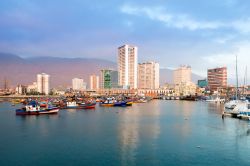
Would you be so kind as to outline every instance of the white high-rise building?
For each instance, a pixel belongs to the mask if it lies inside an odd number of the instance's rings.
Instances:
[[[72,86],[73,90],[86,90],[86,84],[83,79],[78,78],[74,78],[73,80],[72,78]]]
[[[147,63],[138,64],[138,88],[141,89],[158,89],[159,87],[159,63],[153,62],[145,62]]]
[[[99,76],[93,75],[91,75],[90,78],[90,89],[93,90],[98,90],[99,88]]]
[[[50,79],[49,81],[50,75],[43,73],[41,74],[37,74],[37,91],[40,93],[44,93],[42,94],[48,95],[50,90]]]
[[[174,71],[174,75],[173,73],[174,79],[174,84],[188,83],[191,82],[191,68],[192,67],[183,65],[181,66],[175,70]]]
[[[124,45],[118,48],[118,83],[119,85],[124,87],[125,88],[137,89],[137,68],[138,62],[137,47],[129,45]]]

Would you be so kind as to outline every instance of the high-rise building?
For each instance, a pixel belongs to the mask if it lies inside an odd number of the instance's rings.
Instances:
[[[79,78],[73,78],[72,81],[72,89],[77,91],[86,90],[86,84],[83,79]]]
[[[110,69],[103,69],[102,71],[101,69],[100,84],[100,88],[103,89],[107,89],[118,88],[118,72],[114,70]]]
[[[136,89],[137,87],[137,64],[138,66],[137,59],[137,47],[129,45],[124,45],[118,48],[118,84],[123,87],[126,88]]]
[[[153,62],[148,62],[144,63],[138,64],[138,88],[141,89],[158,89],[159,87],[159,63]]]
[[[191,82],[191,67],[189,66],[183,65],[181,66],[175,70],[174,71],[173,76],[174,84],[188,83]]]
[[[210,91],[214,92],[215,91],[219,90],[219,88],[222,88],[227,86],[227,67],[219,67],[221,68],[208,69],[207,71],[208,85],[210,89]]]
[[[26,86],[19,84],[18,86],[17,84],[16,90],[16,94],[18,94],[23,95],[27,93],[27,86]]]
[[[40,93],[44,93],[42,94],[48,95],[50,90],[50,79],[49,81],[50,76],[47,74],[43,73],[41,74],[37,74],[37,91]]]
[[[99,76],[93,75],[91,75],[90,78],[90,89],[93,90],[98,90],[99,88]]]

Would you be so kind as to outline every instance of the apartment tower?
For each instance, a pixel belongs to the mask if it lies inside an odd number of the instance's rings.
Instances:
[[[175,86],[176,84],[187,83],[191,82],[191,67],[189,66],[183,65],[181,66],[175,70],[174,71],[173,75],[174,79],[173,79],[174,81]]]
[[[137,47],[129,45],[126,44],[118,48],[118,84],[124,88],[137,89],[137,69],[138,63],[137,51]]]
[[[138,88],[141,89],[158,89],[159,87],[159,63],[153,62],[148,62],[144,63],[138,64]]]
[[[208,69],[207,71],[208,85],[210,89],[210,91],[215,92],[213,91],[217,91],[220,88],[226,87],[227,85],[227,67],[219,67],[221,68]]]
[[[37,74],[37,90],[39,93],[43,93],[43,94],[47,95],[49,94],[50,86],[50,79],[49,81],[50,76],[48,74],[44,73],[40,74]]]
[[[93,75],[91,75],[90,78],[90,89],[93,90],[98,90],[99,88],[99,76]]]

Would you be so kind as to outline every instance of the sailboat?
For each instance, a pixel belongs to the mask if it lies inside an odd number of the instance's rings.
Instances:
[[[238,88],[238,63],[237,54],[236,57],[236,94],[235,99],[228,101],[230,102],[225,103],[224,108],[225,106],[225,111],[223,112],[228,113],[234,115],[235,115],[239,114],[241,109],[239,109],[239,107],[242,108],[242,103],[243,105],[248,101],[244,100],[240,100],[239,98],[241,97],[239,97]],[[240,105],[238,108],[237,105]]]

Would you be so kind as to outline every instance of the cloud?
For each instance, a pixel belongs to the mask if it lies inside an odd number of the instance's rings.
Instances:
[[[152,20],[161,22],[165,24],[166,26],[181,29],[187,29],[192,31],[197,30],[203,30],[207,29],[214,30],[221,28],[225,28],[237,31],[238,32],[243,34],[250,33],[250,18],[241,18],[237,20],[233,20],[229,22],[221,21],[203,21],[197,20],[193,18],[187,14],[178,14],[167,12],[165,8],[161,7],[143,7],[128,5],[122,5],[120,9],[121,12],[126,14],[138,16],[142,16],[147,17]],[[230,4],[234,2],[229,0],[228,3],[231,3]]]
[[[202,57],[202,60],[205,62],[207,67],[210,68],[225,66],[228,68],[228,78],[230,79],[234,79],[235,81],[235,76],[236,70],[235,72],[236,60],[236,54],[238,57],[238,68],[239,80],[241,83],[244,78],[245,70],[245,69],[248,65],[250,60],[249,51],[250,53],[250,42],[248,41],[243,41],[245,42],[240,42],[234,45],[235,49],[234,51],[229,53],[223,52]],[[248,79],[248,84],[250,80],[250,79]]]
[[[166,12],[166,10],[164,8],[160,7],[139,7],[127,5],[123,5],[121,8],[121,12],[127,14],[141,16],[146,16],[152,20],[163,22],[166,26],[171,27],[182,29],[186,28],[190,30],[205,29],[216,29],[219,27],[223,26],[222,23],[218,22],[201,21],[201,22],[195,20],[189,16],[185,14],[182,14],[176,15]]]

